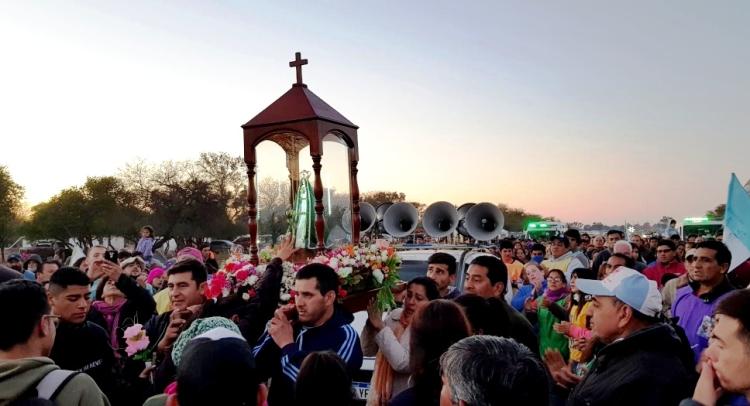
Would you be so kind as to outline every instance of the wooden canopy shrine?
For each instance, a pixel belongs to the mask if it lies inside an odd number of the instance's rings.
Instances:
[[[316,252],[321,253],[325,248],[324,234],[325,228],[323,197],[323,187],[321,176],[323,149],[323,141],[326,136],[332,135],[339,138],[348,148],[352,229],[352,240],[354,244],[359,244],[360,222],[359,192],[357,180],[358,149],[357,126],[351,122],[307,88],[302,79],[302,66],[309,62],[305,59],[301,59],[301,53],[297,52],[294,60],[288,64],[296,69],[296,81],[288,91],[249,121],[242,126],[244,138],[244,158],[247,168],[249,186],[248,190],[250,249],[251,259],[254,264],[258,264],[258,249],[257,245],[258,227],[257,192],[255,180],[257,159],[256,148],[262,141],[269,140],[275,142],[285,151],[290,183],[290,200],[293,204],[299,185],[299,152],[305,147],[309,145],[314,178],[313,191],[315,202],[315,232],[317,241]]]

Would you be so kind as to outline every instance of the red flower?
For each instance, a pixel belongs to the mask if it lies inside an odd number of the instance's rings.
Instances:
[[[232,272],[240,268],[240,264],[239,263],[231,262],[227,262],[229,263],[225,264],[224,269],[228,272]]]
[[[339,297],[343,299],[344,298],[348,295],[348,292],[342,288],[339,288],[338,295]]]
[[[249,291],[247,292],[251,299],[252,298],[256,296],[256,291],[253,289],[249,289],[251,290],[247,290]]]
[[[245,270],[240,270],[235,273],[235,277],[238,282],[244,282],[250,275],[249,271]]]

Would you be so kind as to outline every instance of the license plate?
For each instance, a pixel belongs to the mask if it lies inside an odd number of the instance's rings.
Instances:
[[[356,396],[358,400],[366,400],[369,394],[370,387],[370,383],[358,382],[353,382],[353,388]]]

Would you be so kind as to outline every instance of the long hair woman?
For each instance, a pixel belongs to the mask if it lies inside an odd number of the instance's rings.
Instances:
[[[368,320],[361,335],[363,354],[367,356],[376,355],[375,366],[371,384],[371,389],[367,401],[367,405],[385,405],[395,396],[409,387],[410,367],[409,363],[410,357],[409,345],[411,334],[410,326],[413,320],[415,313],[431,301],[440,298],[438,287],[434,281],[426,277],[416,277],[408,283],[403,308],[396,309],[387,314],[384,321],[378,310],[372,304],[368,309]]]
[[[410,354],[410,364],[412,371],[412,381],[414,386],[404,391],[390,402],[392,406],[418,405],[438,405],[442,384],[439,363],[440,356],[454,343],[471,335],[471,326],[461,307],[457,304],[451,301],[440,299],[432,301],[426,306],[417,311],[411,325]]]

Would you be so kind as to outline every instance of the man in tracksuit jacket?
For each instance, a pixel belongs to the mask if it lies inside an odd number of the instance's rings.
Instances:
[[[294,388],[301,364],[309,353],[319,351],[332,351],[337,353],[347,365],[350,373],[358,371],[362,363],[362,354],[358,334],[350,325],[353,319],[351,314],[336,305],[338,286],[338,277],[334,270],[323,264],[308,264],[296,274],[295,289],[296,293],[294,305],[289,305],[279,309],[269,322],[264,333],[253,350],[259,370],[264,378],[272,377],[268,401],[270,406],[294,404]]]

